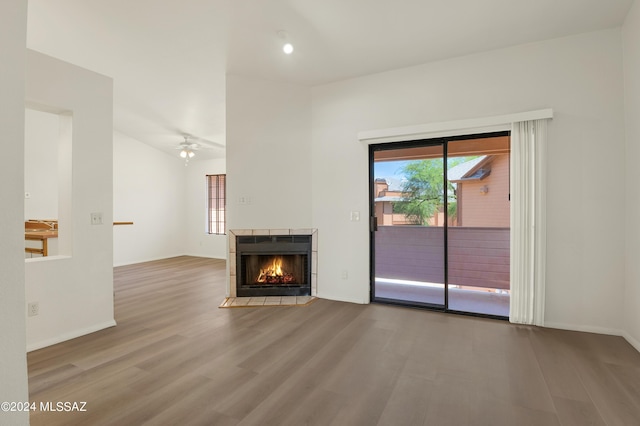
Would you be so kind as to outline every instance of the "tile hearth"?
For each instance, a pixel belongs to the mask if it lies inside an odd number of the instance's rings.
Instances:
[[[219,307],[220,308],[250,307],[269,306],[307,306],[316,300],[316,297],[312,296],[264,296],[260,297],[226,297]]]

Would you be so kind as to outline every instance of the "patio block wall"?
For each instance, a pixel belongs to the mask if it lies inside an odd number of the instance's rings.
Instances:
[[[376,277],[435,283],[444,283],[444,229],[440,227],[398,226],[380,226],[375,235]],[[449,284],[476,287],[484,287],[502,289],[509,289],[510,235],[510,228],[483,228],[449,227],[448,232],[449,254]]]

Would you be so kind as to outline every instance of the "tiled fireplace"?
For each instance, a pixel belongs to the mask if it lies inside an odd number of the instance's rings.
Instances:
[[[229,268],[230,276],[229,297],[293,296],[316,296],[317,290],[317,229],[237,229],[229,231]]]

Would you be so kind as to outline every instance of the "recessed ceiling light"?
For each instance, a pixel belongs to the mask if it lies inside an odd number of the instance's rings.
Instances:
[[[286,31],[282,30],[278,30],[276,33],[279,38],[284,41],[283,47],[282,48],[284,53],[288,55],[292,53],[294,49],[292,44],[288,41],[288,35]]]

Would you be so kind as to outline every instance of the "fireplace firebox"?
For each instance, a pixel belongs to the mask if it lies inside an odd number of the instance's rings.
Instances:
[[[236,236],[236,269],[238,273],[238,278],[236,282],[236,293],[238,297],[273,296],[306,296],[311,295],[311,235],[272,235],[268,236]]]

